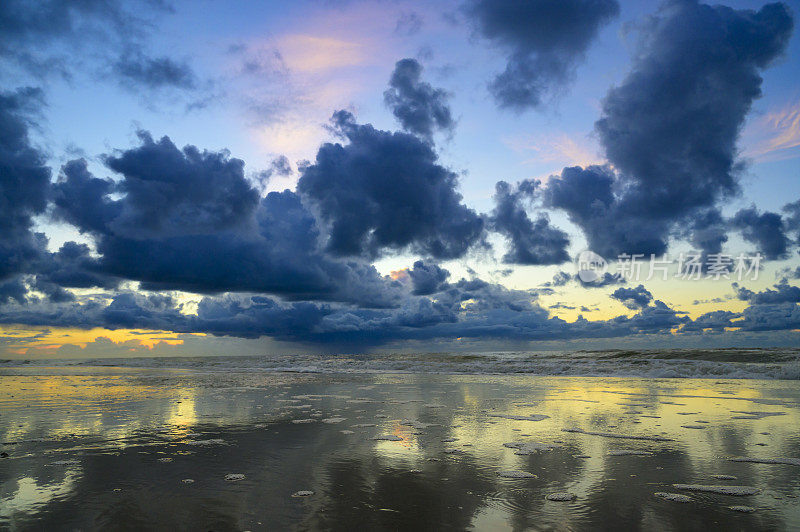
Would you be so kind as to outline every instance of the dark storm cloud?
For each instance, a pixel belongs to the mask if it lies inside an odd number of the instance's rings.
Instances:
[[[618,14],[619,6],[616,0],[563,0],[556,2],[545,0],[534,0],[523,2],[516,0],[469,0],[466,7],[467,14],[473,21],[480,35],[496,44],[508,54],[506,69],[491,82],[490,90],[500,106],[520,109],[539,106],[544,96],[564,86],[574,75],[575,68],[582,59],[600,29]]]
[[[581,228],[587,239],[590,249],[607,259],[612,259],[623,253],[664,254],[667,244],[664,236],[668,231],[669,221],[628,214],[615,191],[619,188],[614,170],[606,166],[590,166],[584,169],[580,167],[569,167],[563,169],[560,176],[555,176],[549,180],[544,196],[546,206],[565,210],[571,221]]]
[[[761,71],[784,51],[794,24],[785,4],[769,4],[756,11],[704,5],[688,0],[668,2],[642,29],[641,45],[630,72],[619,86],[612,88],[602,102],[602,115],[595,128],[614,171],[605,167],[567,168],[552,184],[549,196],[552,206],[563,208],[586,235],[593,250],[609,258],[623,252],[664,254],[671,235],[694,228],[693,239],[706,250],[718,249],[725,239],[714,219],[718,213],[713,210],[720,200],[736,195],[741,164],[736,161],[736,139],[753,101],[761,95]]]
[[[166,56],[154,57],[145,56],[141,51],[124,53],[112,66],[112,71],[123,86],[131,86],[154,90],[166,87],[172,87],[182,89],[196,89],[197,80],[193,70],[188,63],[175,60]]]
[[[119,280],[103,274],[98,258],[92,256],[90,249],[87,245],[70,241],[63,244],[57,252],[48,255],[47,259],[42,261],[37,270],[37,278],[39,282],[50,283],[67,288],[90,288],[95,287],[100,288],[113,289],[118,286]]]
[[[653,299],[652,294],[641,284],[634,288],[629,288],[621,287],[614,291],[610,297],[618,300],[624,304],[627,308],[634,310],[642,309],[648,306]]]
[[[701,210],[696,213],[691,221],[689,239],[694,248],[701,251],[705,257],[710,254],[718,254],[722,252],[722,246],[728,239],[727,233],[729,224],[723,217],[718,208],[709,208],[711,209]],[[705,260],[701,261],[705,264]]]
[[[793,202],[785,205],[782,209],[786,214],[785,223],[787,232],[789,235],[794,237],[794,244],[800,247],[800,200]]]
[[[769,304],[753,305],[745,309],[743,312],[744,319],[736,323],[736,325],[746,331],[766,331],[791,330],[800,328],[800,305],[793,303],[779,303],[775,304]]]
[[[17,277],[0,282],[0,304],[7,303],[14,301],[23,304],[27,302],[26,297],[28,290],[21,277]]]
[[[388,251],[409,251],[439,259],[462,257],[483,235],[483,219],[462,203],[462,197],[457,191],[457,175],[437,163],[437,155],[429,144],[410,134],[377,130],[370,125],[358,125],[347,111],[337,111],[332,119],[336,132],[349,141],[346,145],[327,143],[320,146],[314,163],[302,169],[297,191],[313,206],[329,229],[328,251],[338,256],[362,256],[374,258]]]
[[[18,273],[27,272],[38,259],[45,253],[46,239],[43,234],[33,232],[33,217],[44,212],[49,192],[51,170],[45,165],[47,156],[32,145],[29,135],[32,108],[42,105],[41,92],[37,89],[28,88],[10,92],[0,92],[0,281]]]
[[[76,159],[66,163],[62,168],[57,182],[53,186],[52,200],[54,205],[54,218],[71,224],[83,232],[104,233],[108,231],[107,224],[119,216],[122,209],[122,202],[111,200],[108,196],[117,190],[117,186],[115,182],[109,179],[96,178],[90,173],[85,159]]]
[[[733,287],[736,292],[736,297],[741,300],[750,302],[753,305],[788,303],[800,303],[800,288],[789,284],[787,280],[783,279],[778,283],[774,285],[774,289],[765,289],[764,291],[754,292],[733,282]]]
[[[105,164],[125,178],[119,183],[119,191],[125,194],[122,211],[113,224],[115,233],[140,236],[144,232],[165,236],[200,234],[240,227],[250,221],[259,201],[258,194],[244,177],[244,161],[230,157],[227,152],[202,151],[190,145],[180,150],[166,136],[155,142],[147,132],[138,132],[141,146],[106,157]]]
[[[683,328],[685,332],[710,330],[719,331],[738,326],[734,320],[741,318],[742,314],[734,312],[722,310],[717,310],[702,315],[691,322],[685,324]]]
[[[202,293],[234,291],[275,293],[289,299],[310,299],[347,301],[370,307],[396,306],[403,290],[398,284],[385,279],[370,265],[354,261],[339,261],[326,256],[320,248],[320,234],[316,220],[293,191],[273,192],[262,199],[245,178],[243,162],[224,152],[202,151],[191,145],[179,150],[167,137],[154,141],[148,133],[140,133],[140,146],[105,157],[106,165],[121,176],[120,182],[95,178],[88,172],[84,160],[66,163],[54,192],[55,215],[94,237],[99,257],[91,270],[101,275],[140,281],[144,290],[183,290]],[[119,194],[119,199],[112,199],[111,192]]]
[[[436,264],[426,264],[421,260],[415,262],[412,269],[408,270],[408,274],[412,282],[412,293],[416,295],[429,295],[438,292],[447,286],[447,281],[450,275],[449,271],[440,267]]]
[[[570,259],[566,249],[569,244],[569,239],[566,233],[551,225],[546,213],[540,213],[535,222],[529,216],[525,206],[531,206],[541,183],[536,180],[524,180],[513,186],[502,180],[496,184],[494,199],[495,207],[488,219],[489,228],[505,236],[510,247],[503,257],[503,262],[511,264],[534,265],[560,264]]]
[[[419,62],[414,59],[406,58],[397,62],[390,78],[389,87],[384,93],[384,101],[404,129],[429,141],[435,131],[451,131],[455,124],[449,107],[447,103],[448,93],[442,89],[436,89],[421,79],[422,67]]]
[[[785,234],[784,224],[780,214],[769,212],[760,213],[754,206],[740,210],[734,215],[732,222],[733,227],[739,230],[745,240],[756,245],[756,249],[768,259],[772,260],[786,258],[788,251],[789,241]]]

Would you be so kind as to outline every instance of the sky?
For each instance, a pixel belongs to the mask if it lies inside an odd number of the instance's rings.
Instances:
[[[800,89],[800,41],[795,30],[797,3],[596,0],[312,1],[285,2],[47,1],[10,0],[0,5],[0,358],[238,355],[308,352],[553,350],[800,346]]]

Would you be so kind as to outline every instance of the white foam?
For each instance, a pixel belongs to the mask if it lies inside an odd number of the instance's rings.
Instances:
[[[641,440],[645,441],[666,442],[675,441],[672,439],[663,437],[655,436],[630,435],[614,433],[591,431],[586,431],[582,429],[570,428],[561,429],[563,432],[576,433],[611,438],[624,439]]]
[[[758,494],[761,490],[757,488],[748,486],[707,485],[691,484],[672,484],[677,489],[691,491],[713,493],[736,496],[746,496]]]
[[[165,457],[163,458],[159,458],[158,461],[162,463],[169,463],[173,461],[173,459],[169,457]]]
[[[304,424],[317,422],[317,419],[310,418],[307,418],[303,419],[295,419],[291,421],[294,424]]]
[[[753,420],[762,419],[766,417],[778,416],[785,415],[785,412],[775,412],[753,411],[732,411],[732,413],[744,414],[741,416],[733,416],[732,419],[736,419]]]
[[[186,478],[188,479],[182,479],[181,482],[185,484],[191,484],[195,482],[195,480],[190,478]]]
[[[224,478],[227,481],[238,481],[243,480],[246,478],[244,474],[226,474]]]
[[[528,442],[514,442],[504,443],[503,446],[508,448],[515,449],[514,455],[529,455],[541,451],[549,451],[559,446],[555,445],[530,441]]]
[[[395,435],[381,435],[372,438],[373,440],[388,441],[401,441],[404,439],[400,437]]]
[[[609,456],[649,456],[653,454],[652,452],[640,450],[617,450],[613,451],[610,451],[606,454]]]
[[[348,430],[340,430],[341,435],[342,434],[349,435],[354,434],[354,431]]]
[[[577,498],[575,494],[563,492],[557,493],[552,493],[545,496],[545,500],[554,501],[564,502],[571,501]]]
[[[674,493],[664,492],[657,492],[653,494],[657,497],[674,502],[687,503],[692,501],[692,498],[686,495]]]
[[[413,420],[404,419],[400,421],[400,425],[406,426],[410,426],[417,430],[423,430],[428,428],[432,426],[439,426],[435,423],[427,423]]]
[[[315,492],[310,490],[301,490],[296,492],[291,495],[293,497],[306,497],[314,495]]]
[[[343,417],[333,417],[329,418],[321,419],[322,423],[331,424],[337,424],[347,419]]]
[[[490,414],[489,417],[502,418],[513,420],[539,421],[550,418],[549,416],[542,414],[532,414],[527,416],[519,415]]]
[[[732,475],[718,474],[713,474],[715,475],[711,475],[711,477],[720,480],[736,480],[737,478],[738,477]]]
[[[187,445],[197,446],[216,445],[225,445],[226,443],[224,439],[214,438],[216,439],[196,440],[187,440],[181,443]]]
[[[497,472],[499,476],[504,478],[521,479],[537,478],[537,476],[533,474],[524,471],[516,470],[504,470]]]
[[[746,513],[751,513],[756,511],[756,508],[748,506],[740,505],[737,505],[733,506],[729,506],[728,509],[739,512]]]
[[[776,464],[800,466],[800,459],[787,457],[763,458],[733,457],[735,458],[729,458],[730,461],[737,462],[744,462],[764,464]]]

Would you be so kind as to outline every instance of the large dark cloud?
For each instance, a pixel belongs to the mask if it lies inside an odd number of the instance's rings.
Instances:
[[[440,291],[447,286],[447,281],[450,276],[450,272],[436,264],[427,264],[423,261],[416,261],[411,269],[407,271],[412,283],[412,293],[416,295],[429,295]]]
[[[435,89],[428,83],[421,80],[422,66],[414,59],[406,58],[397,62],[389,82],[390,88],[384,92],[384,101],[405,130],[418,135],[425,139],[430,140],[436,130],[451,131],[455,124],[447,102],[448,96],[447,92],[442,89]]]
[[[141,282],[145,290],[182,290],[201,293],[232,292],[261,292],[277,294],[289,299],[311,299],[345,301],[371,307],[395,306],[403,290],[398,284],[385,279],[370,265],[361,262],[335,260],[325,255],[320,247],[320,232],[315,218],[292,191],[272,192],[262,199],[244,176],[244,164],[225,152],[202,151],[192,146],[179,149],[166,137],[156,142],[147,133],[141,133],[141,146],[105,157],[106,165],[122,177],[118,182],[96,178],[89,173],[84,161],[72,161],[64,166],[60,180],[54,187],[54,214],[92,236],[100,256],[92,269],[99,274]]]
[[[338,111],[333,118],[334,128],[347,140],[348,144],[326,143],[319,148],[315,162],[303,169],[297,190],[315,209],[329,228],[328,251],[336,255],[376,257],[387,251],[409,251],[439,259],[462,257],[483,233],[483,219],[462,203],[462,197],[456,190],[458,182],[456,174],[437,163],[437,155],[429,144],[410,134],[377,130],[370,125],[358,125],[347,111]]]
[[[744,239],[756,245],[757,250],[770,260],[787,258],[789,242],[785,234],[785,229],[781,214],[769,212],[760,213],[754,206],[746,209],[739,210],[732,219],[732,225],[741,232]]]
[[[603,101],[601,118],[596,122],[596,130],[612,167],[567,168],[552,183],[549,197],[552,206],[565,209],[576,224],[582,228],[593,250],[610,258],[621,253],[665,253],[670,236],[694,228],[692,239],[709,252],[719,248],[725,239],[714,220],[719,215],[714,210],[720,201],[737,193],[741,164],[736,161],[736,140],[752,102],[761,95],[761,71],[784,51],[793,27],[792,18],[785,4],[769,4],[757,11],[731,9],[724,6],[707,6],[691,0],[670,1],[643,27],[640,47],[630,72],[621,84],[611,89]]]
[[[624,304],[627,308],[634,310],[642,309],[648,306],[653,299],[652,294],[641,284],[634,288],[620,287],[612,293],[610,297],[618,300]]]
[[[42,105],[40,90],[27,88],[12,92],[0,92],[0,281],[15,274],[29,271],[45,252],[46,242],[44,235],[33,232],[34,217],[45,212],[49,191],[51,171],[46,165],[46,155],[33,145],[29,137],[31,122],[32,108]]]
[[[494,198],[495,206],[488,220],[491,229],[505,236],[508,242],[509,248],[503,259],[505,263],[531,265],[545,265],[562,263],[570,259],[566,249],[569,244],[569,239],[566,233],[551,225],[546,214],[540,213],[535,223],[529,216],[525,206],[531,206],[541,184],[537,180],[525,180],[513,187],[504,181],[497,182]]]
[[[141,236],[143,232],[166,236],[201,234],[236,228],[250,221],[259,201],[258,193],[244,177],[244,161],[230,157],[227,152],[202,151],[191,145],[179,150],[166,136],[156,142],[147,132],[139,132],[141,146],[106,158],[106,166],[125,177],[118,188],[125,195],[122,212],[113,222],[113,229],[117,234]]]
[[[787,233],[792,237],[794,237],[794,244],[800,247],[800,200],[793,202],[785,205],[782,210],[786,213],[785,221]]]
[[[508,53],[506,69],[494,79],[490,85],[491,92],[500,106],[521,109],[540,105],[544,96],[564,86],[574,74],[575,67],[582,59],[600,29],[619,13],[619,6],[616,0],[563,0],[556,2],[545,0],[470,0],[467,4],[467,13],[474,21],[478,31],[483,37],[495,43]]]
[[[738,299],[749,302],[754,305],[788,303],[800,303],[800,288],[789,284],[787,280],[783,279],[778,283],[774,285],[774,289],[768,289],[758,292],[754,292],[733,282],[733,285]]]
[[[168,295],[123,292],[108,298],[90,297],[80,301],[55,303],[42,301],[20,304],[12,299],[1,308],[0,323],[23,323],[39,326],[133,328],[201,333],[248,338],[267,336],[282,340],[358,348],[380,345],[396,341],[464,338],[522,341],[588,338],[611,338],[631,335],[667,333],[691,321],[658,300],[631,317],[621,316],[605,321],[590,322],[581,318],[572,324],[552,316],[536,302],[536,295],[528,291],[512,290],[476,279],[462,279],[437,294],[435,299],[422,296],[409,296],[395,309],[374,309],[356,308],[334,303],[304,302],[281,302],[269,297],[239,294],[203,297],[195,314],[185,314],[181,304]]]

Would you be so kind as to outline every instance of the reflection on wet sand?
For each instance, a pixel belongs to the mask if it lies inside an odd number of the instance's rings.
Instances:
[[[0,440],[7,457],[0,459],[0,528],[38,529],[163,528],[228,530],[287,529],[492,529],[783,529],[800,527],[800,467],[792,463],[800,457],[800,390],[790,382],[502,376],[404,375],[304,375],[88,368],[7,370],[0,378]],[[683,503],[653,494],[679,492],[674,484],[748,486],[759,493],[745,496],[680,490],[691,501]],[[547,494],[574,494],[573,501],[546,500]],[[755,507],[753,514],[730,510],[734,505]],[[499,471],[517,471],[524,478],[503,478]],[[782,463],[731,461],[737,457]],[[245,475],[240,481],[225,480],[230,474]],[[291,497],[304,489],[313,495]]]

